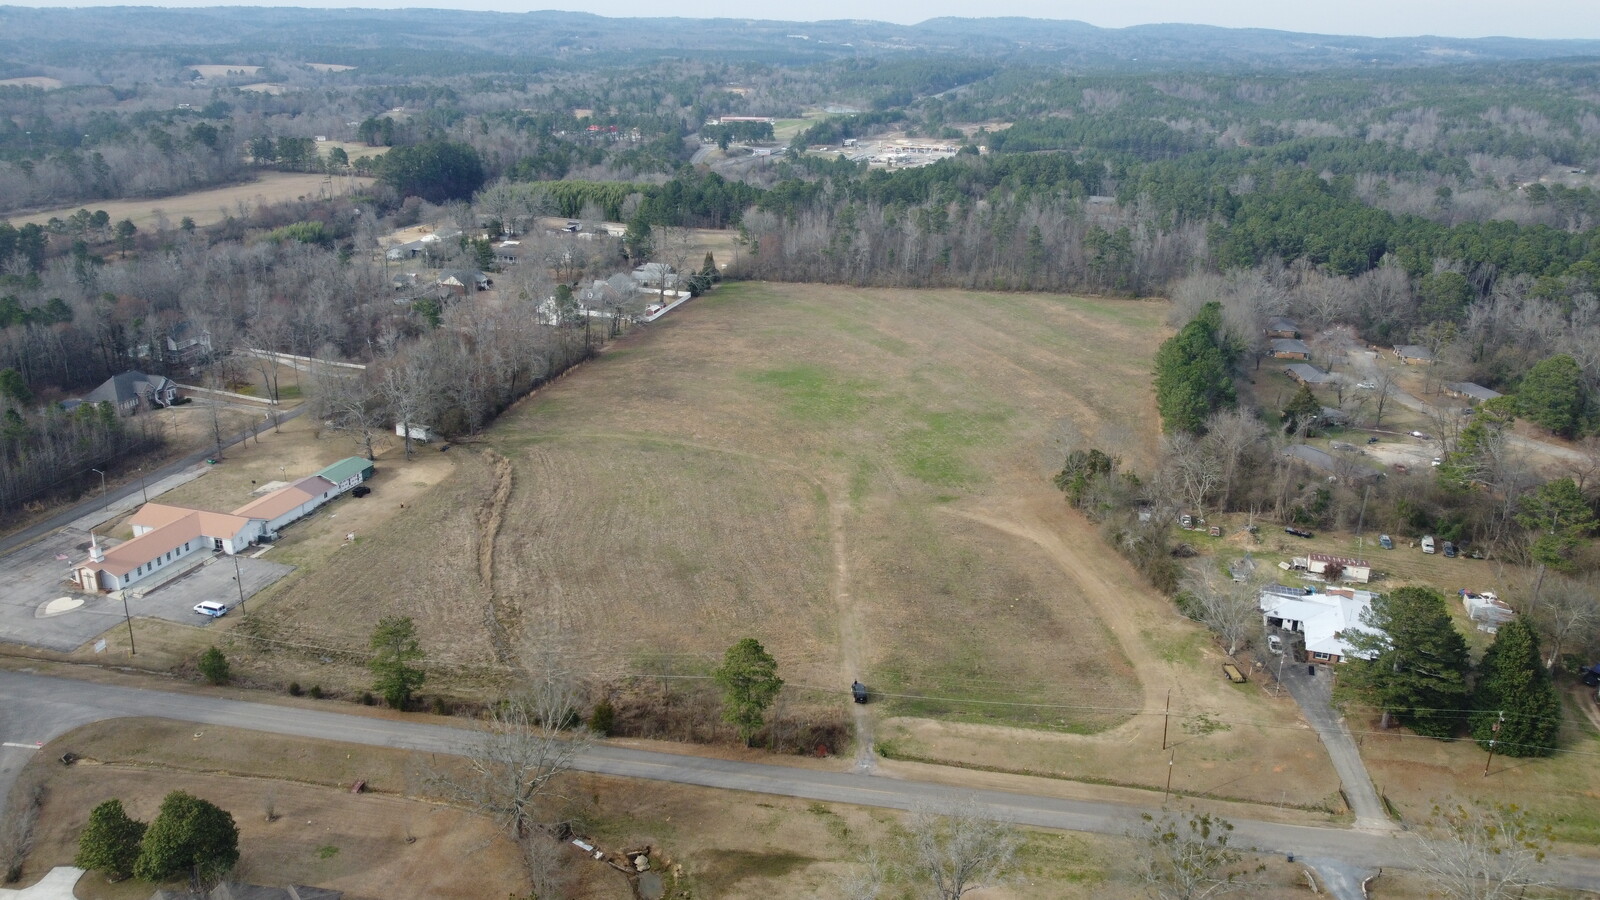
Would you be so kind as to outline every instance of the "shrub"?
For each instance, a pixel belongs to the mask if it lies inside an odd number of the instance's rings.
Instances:
[[[225,684],[229,681],[231,676],[229,664],[224,654],[217,648],[213,646],[202,653],[198,661],[198,669],[203,678],[212,685],[220,685]]]
[[[609,698],[603,698],[594,707],[589,722],[590,730],[603,737],[610,734],[615,722],[616,711]]]
[[[320,684],[315,684],[308,690],[308,696],[314,699],[322,699],[324,696],[324,691]]]
[[[303,694],[300,684],[296,681],[289,683],[287,691],[288,690],[289,695],[297,697]]]

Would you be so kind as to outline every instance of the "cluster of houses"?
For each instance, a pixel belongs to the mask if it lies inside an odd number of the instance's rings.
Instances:
[[[275,540],[280,530],[368,480],[376,471],[370,461],[360,457],[350,457],[332,464],[316,474],[296,480],[227,513],[156,503],[146,503],[129,519],[135,537],[116,546],[102,547],[97,537],[92,537],[88,559],[75,565],[70,579],[82,590],[92,592],[118,592],[169,571],[193,554],[208,552],[236,554],[254,544]]]

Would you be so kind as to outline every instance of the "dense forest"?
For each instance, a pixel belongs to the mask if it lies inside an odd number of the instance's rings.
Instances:
[[[481,427],[510,399],[614,334],[634,298],[622,272],[649,260],[701,277],[685,228],[731,229],[736,236],[728,276],[881,285],[1171,295],[1187,355],[1156,378],[1168,430],[1201,446],[1236,397],[1231,382],[1261,357],[1266,316],[1295,315],[1307,333],[1338,326],[1369,342],[1423,344],[1441,360],[1434,380],[1469,380],[1517,397],[1508,416],[1575,440],[1600,429],[1600,44],[1565,42],[1342,39],[1352,53],[1313,52],[1276,33],[1173,28],[1104,30],[1078,24],[938,20],[911,27],[858,23],[705,22],[680,44],[684,20],[611,20],[572,14],[383,13],[386,34],[339,37],[377,14],[230,10],[85,13],[7,8],[0,17],[0,200],[18,224],[0,224],[0,363],[26,388],[6,395],[13,439],[44,434],[46,402],[80,393],[130,364],[178,372],[162,338],[185,326],[206,333],[220,361],[245,346],[372,362],[366,397],[342,402],[358,432],[398,404],[462,431]],[[230,208],[217,223],[119,221],[96,204],[237,183],[274,171],[375,178],[349,197]],[[503,321],[403,287],[397,304],[385,236],[417,222],[459,234],[428,249],[430,266],[484,268],[518,305]],[[1370,515],[1509,545],[1516,510],[1465,503],[1443,483],[1437,495],[1380,498]],[[1198,500],[1325,524],[1345,524],[1357,505],[1345,487],[1302,494],[1282,477]],[[1474,434],[1453,435],[1446,474],[1485,484],[1485,448],[1501,444],[1489,421]],[[953,147],[928,166],[874,164],[852,144],[893,139]],[[328,42],[303,48],[260,37],[297,16]],[[547,217],[571,220],[582,234],[546,232]],[[519,241],[513,262],[491,246],[505,236]],[[1532,476],[1495,470],[1510,491]],[[612,311],[598,327],[581,309]],[[25,213],[79,208],[26,222]]]

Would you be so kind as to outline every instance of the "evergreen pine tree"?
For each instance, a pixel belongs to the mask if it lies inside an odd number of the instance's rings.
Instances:
[[[1346,631],[1345,639],[1364,657],[1352,660],[1343,684],[1347,693],[1383,710],[1386,716],[1395,715],[1418,734],[1445,739],[1453,735],[1469,700],[1465,677],[1471,665],[1466,642],[1452,623],[1444,597],[1429,587],[1404,587],[1376,598],[1362,618],[1363,629]]]
[[[1485,655],[1479,667],[1480,676],[1474,696],[1471,730],[1474,738],[1486,750],[1493,739],[1496,752],[1513,757],[1544,756],[1551,754],[1560,726],[1561,708],[1560,700],[1543,666],[1537,633],[1523,618],[1519,617],[1499,628],[1495,641]]]

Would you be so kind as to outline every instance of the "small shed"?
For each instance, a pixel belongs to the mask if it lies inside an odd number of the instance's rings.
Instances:
[[[1310,350],[1307,344],[1300,340],[1291,338],[1276,338],[1271,341],[1270,352],[1274,358],[1282,359],[1305,360],[1309,359]]]
[[[424,443],[428,443],[438,436],[434,433],[429,426],[413,423],[395,423],[395,436],[403,438],[409,436],[411,440]]]
[[[372,462],[362,457],[349,457],[327,466],[317,474],[334,484],[339,493],[343,493],[371,478],[376,471]]]
[[[1372,573],[1370,563],[1364,559],[1319,553],[1313,553],[1308,556],[1308,571],[1323,575],[1331,580],[1338,579],[1360,583],[1369,583]]]
[[[1499,626],[1512,620],[1517,614],[1515,610],[1496,596],[1493,592],[1474,592],[1463,589],[1460,593],[1462,597],[1462,601],[1470,619],[1475,622],[1480,630],[1495,633]]]

